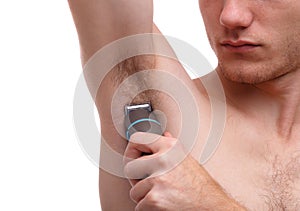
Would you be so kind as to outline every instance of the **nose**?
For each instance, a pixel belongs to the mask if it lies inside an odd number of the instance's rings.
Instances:
[[[224,4],[220,17],[220,21],[221,25],[222,25],[229,29],[246,28],[250,26],[253,21],[253,14],[249,8],[249,6],[247,2],[250,2],[247,0],[224,0]]]

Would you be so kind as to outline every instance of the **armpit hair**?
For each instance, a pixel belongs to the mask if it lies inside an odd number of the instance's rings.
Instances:
[[[155,56],[151,55],[143,55],[141,56],[136,56],[125,60],[117,65],[113,72],[111,80],[113,81],[115,86],[117,86],[123,82],[126,78],[135,73],[139,71],[153,69],[156,67]]]
[[[120,63],[114,68],[113,73],[111,76],[111,79],[113,83],[114,87],[118,87],[126,78],[140,71],[147,70],[151,70],[155,71],[156,64],[156,60],[155,56],[151,55],[144,55],[140,56],[137,56],[127,59]],[[150,102],[152,105],[157,106],[157,102],[152,99],[158,99],[157,95],[158,95],[159,92],[157,90],[153,90],[149,88],[148,90],[144,91],[133,97],[133,98],[132,102],[128,102],[128,103],[133,104],[137,104],[146,102]],[[139,78],[139,81],[142,82],[148,80],[145,78]],[[132,84],[131,85],[136,87],[140,85],[136,84]],[[131,90],[127,90],[128,93],[123,93],[129,95]],[[139,75],[136,77],[140,77]]]

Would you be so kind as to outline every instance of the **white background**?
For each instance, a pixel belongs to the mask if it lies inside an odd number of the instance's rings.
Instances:
[[[0,92],[0,210],[6,211],[15,210],[52,210],[100,210],[98,191],[98,169],[88,160],[78,144],[73,126],[72,108],[74,90],[81,70],[78,41],[76,32],[66,0],[53,0],[49,1],[37,0],[15,0],[10,1],[0,0],[0,59],[1,63]],[[185,40],[199,49],[215,67],[216,60],[208,44],[199,12],[197,0],[155,0],[155,21],[164,33]]]

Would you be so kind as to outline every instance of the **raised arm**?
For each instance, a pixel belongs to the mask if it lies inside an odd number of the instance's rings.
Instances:
[[[180,64],[173,59],[169,59],[161,57],[145,56],[138,56],[124,61],[113,69],[102,82],[97,95],[96,102],[101,121],[101,129],[102,137],[106,140],[101,142],[101,161],[105,165],[117,165],[111,162],[111,156],[103,151],[106,144],[114,151],[123,156],[128,142],[122,136],[117,130],[111,112],[113,107],[114,112],[121,115],[124,110],[125,104],[135,102],[133,103],[151,102],[154,109],[157,109],[164,113],[167,120],[166,129],[176,136],[180,131],[180,109],[172,96],[156,91],[150,90],[140,95],[134,96],[134,100],[127,102],[122,102],[113,105],[112,102],[113,97],[121,82],[128,76],[133,74],[142,69],[160,69],[173,74],[178,78],[178,83],[184,83],[194,94],[198,92],[197,87],[188,76]],[[83,67],[87,63],[88,59],[97,51],[106,45],[118,39],[131,35],[154,32],[155,33],[160,33],[153,23],[153,9],[152,0],[69,0],[71,10],[78,33],[80,43],[82,60]],[[134,210],[136,205],[130,198],[129,194],[131,187],[127,179],[112,174],[104,169],[100,169],[99,181],[101,205],[103,211],[126,210]],[[136,84],[132,84],[133,89],[123,93],[126,95],[135,95],[130,92],[136,88]],[[122,117],[118,119],[118,123],[122,126],[123,122]],[[156,81],[156,83],[170,83],[170,81]],[[200,102],[200,94],[196,100]],[[176,86],[175,82],[172,86]],[[203,132],[203,136],[207,135]]]
[[[153,26],[153,11],[152,0],[68,0],[77,31],[80,44],[82,65],[84,66],[93,54],[106,45],[118,39],[131,35],[143,33],[151,33]],[[101,131],[102,135],[105,139],[106,143],[101,142],[101,162],[106,162],[110,157],[104,156],[103,149],[107,143],[113,150],[121,155],[124,153],[127,142],[117,131],[114,126],[111,115],[112,97],[120,83],[120,79],[124,79],[129,72],[133,73],[137,71],[134,59],[137,58],[131,58],[115,67],[102,83],[97,96],[96,103],[101,121]],[[131,187],[127,179],[113,175],[102,169],[100,169],[99,183],[100,195],[102,210],[134,210],[136,204],[129,198],[129,192]],[[120,105],[119,111],[123,110],[124,105]]]
[[[131,35],[142,33],[151,33],[153,26],[153,4],[152,0],[75,0],[68,0],[73,17],[77,30],[80,43],[82,59],[84,65],[87,61],[94,53],[105,45],[115,40]]]

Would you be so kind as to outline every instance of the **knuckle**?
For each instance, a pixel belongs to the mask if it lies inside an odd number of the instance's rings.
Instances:
[[[158,192],[151,190],[140,203],[138,203],[135,209],[136,211],[147,210],[162,210],[158,208],[162,207],[160,206],[161,202],[161,197],[160,197]]]
[[[175,146],[177,142],[177,140],[173,138],[163,138],[168,140],[162,140],[167,148],[171,148]]]
[[[157,175],[159,176],[155,176],[151,178],[153,180],[151,181],[153,184],[153,186],[159,186],[161,189],[161,187],[165,187],[168,183],[168,178],[163,176],[164,175]]]
[[[157,159],[157,164],[159,168],[160,172],[162,170],[166,170],[164,169],[168,168],[168,162],[169,164],[168,160],[168,156],[165,155],[167,154],[164,154],[160,155]]]
[[[145,206],[153,208],[155,208],[159,207],[159,204],[160,200],[157,192],[153,191],[152,191],[148,193],[145,199]]]

